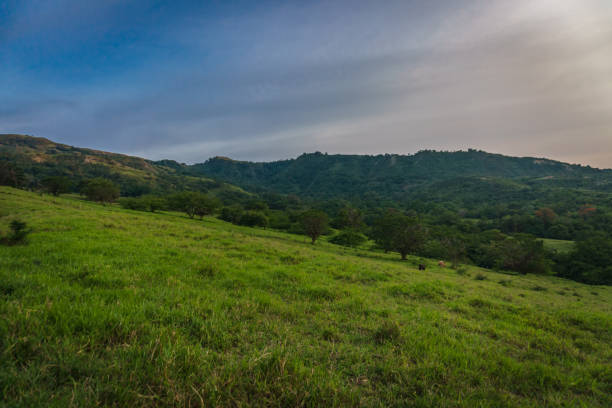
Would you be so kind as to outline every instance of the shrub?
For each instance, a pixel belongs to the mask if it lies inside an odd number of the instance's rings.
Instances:
[[[381,344],[388,342],[394,342],[400,339],[401,333],[399,325],[395,322],[386,321],[374,331],[374,339],[376,343]]]
[[[356,247],[364,243],[368,239],[364,235],[358,232],[351,230],[347,230],[341,232],[333,237],[330,242],[335,244],[347,247]]]
[[[239,223],[241,225],[252,227],[258,226],[259,227],[267,227],[269,223],[268,218],[264,214],[257,211],[247,211],[241,216]]]
[[[221,212],[218,218],[225,221],[235,224],[239,223],[244,211],[240,205],[234,205],[228,206],[222,208]]]
[[[104,178],[97,178],[86,181],[81,191],[87,198],[88,200],[101,202],[103,203],[112,202],[119,197],[119,188],[112,182]]]
[[[12,232],[8,236],[0,238],[0,242],[5,245],[11,245],[22,244],[26,242],[26,238],[30,231],[27,227],[27,223],[17,220],[13,220],[10,224],[10,228]]]

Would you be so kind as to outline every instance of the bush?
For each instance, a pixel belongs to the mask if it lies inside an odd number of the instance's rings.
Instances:
[[[69,192],[70,188],[70,182],[67,177],[59,176],[52,176],[54,177],[49,177],[43,180],[42,183],[44,190],[53,195],[57,196],[60,194]]]
[[[247,211],[241,216],[239,223],[241,225],[252,227],[258,226],[259,227],[264,227],[264,228],[268,226],[269,222],[268,218],[262,213],[255,211]]]
[[[382,325],[378,327],[374,333],[374,339],[376,343],[381,344],[388,342],[395,342],[400,339],[401,335],[400,327],[396,322],[392,322],[386,321]]]
[[[330,242],[339,245],[347,247],[357,247],[365,242],[367,239],[364,235],[358,232],[351,230],[347,230],[341,232],[330,239]]]
[[[26,242],[26,238],[30,231],[27,227],[27,223],[17,220],[13,220],[10,224],[10,228],[12,232],[8,236],[0,238],[0,243],[7,245],[13,245],[22,244]]]
[[[240,205],[233,205],[231,206],[227,206],[222,209],[220,214],[218,218],[224,221],[229,222],[235,224],[239,223],[244,211]]]
[[[88,200],[101,202],[103,203],[112,202],[119,197],[119,188],[112,182],[104,178],[94,178],[96,179],[87,180],[84,184],[81,193],[85,195]]]
[[[124,197],[119,199],[119,205],[123,208],[133,210],[141,211],[145,211],[147,210],[146,205],[144,201],[138,198],[130,197]]]

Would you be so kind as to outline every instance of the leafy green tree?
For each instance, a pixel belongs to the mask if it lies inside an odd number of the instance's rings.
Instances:
[[[391,228],[388,232],[390,234],[393,250],[399,252],[402,260],[405,260],[408,254],[415,253],[420,249],[421,249],[426,239],[426,231],[422,224],[418,221],[416,217],[412,217],[399,214],[394,217],[394,222]]]
[[[201,219],[206,215],[212,214],[219,205],[219,202],[214,198],[202,193],[198,192],[186,191],[174,194],[168,198],[169,207],[174,210],[184,212],[191,218],[197,216]]]
[[[239,205],[235,205],[223,207],[219,216],[219,219],[236,224],[238,224],[244,212],[243,208]]]
[[[306,235],[310,237],[312,241],[311,242],[313,245],[319,236],[323,234],[327,231],[329,222],[329,218],[327,214],[321,211],[317,210],[308,210],[301,215],[301,224]]]
[[[491,249],[497,259],[496,266],[499,268],[518,272],[522,274],[532,273],[539,274],[545,274],[550,272],[550,263],[551,263],[542,241],[533,236],[526,234],[517,234],[500,241],[494,242]]]
[[[88,200],[101,202],[104,203],[111,203],[119,197],[119,188],[114,183],[107,179],[103,178],[95,178],[86,181],[84,184],[81,192],[86,196]]]
[[[393,228],[395,216],[399,213],[396,210],[390,209],[384,213],[384,215],[376,219],[369,233],[370,238],[381,248],[383,249],[385,253],[393,250],[393,245],[392,238],[388,232]]]
[[[45,178],[42,182],[42,185],[45,191],[55,196],[57,196],[61,194],[66,193],[70,191],[70,182],[68,178],[63,176],[54,176]]]
[[[589,284],[612,285],[612,239],[602,234],[596,234],[596,235],[577,242],[573,251],[566,255],[561,255],[557,267],[560,276]]]
[[[347,229],[360,230],[363,226],[363,216],[362,211],[358,209],[350,206],[345,206],[338,211],[338,215],[334,219],[332,224],[334,228],[343,229]]]

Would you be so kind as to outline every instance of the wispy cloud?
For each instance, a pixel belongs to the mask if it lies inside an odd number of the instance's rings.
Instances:
[[[62,6],[37,12],[33,4],[14,6],[0,35],[0,74],[0,124],[0,131],[31,133],[74,144],[161,158],[167,157],[194,162],[219,154],[256,161],[283,158],[314,150],[353,153],[412,152],[425,148],[452,149],[473,147],[511,154],[544,156],[612,168],[612,6],[603,0],[512,1],[492,1],[390,2],[353,1],[228,3],[214,8],[180,2],[180,6],[155,6],[153,2],[136,2],[126,9],[121,2],[107,2],[92,8],[81,5],[67,14],[68,22],[55,38],[54,29]],[[26,19],[35,23],[37,32],[17,28]],[[45,45],[45,50],[27,49],[29,44]],[[65,9],[74,2],[65,0]]]

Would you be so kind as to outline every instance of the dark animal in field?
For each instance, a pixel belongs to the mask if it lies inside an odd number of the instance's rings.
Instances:
[[[439,261],[438,263],[439,267],[445,268],[446,266],[445,262],[443,261]]]
[[[423,264],[419,264],[418,267],[419,270],[421,271],[426,270],[426,266]]]

